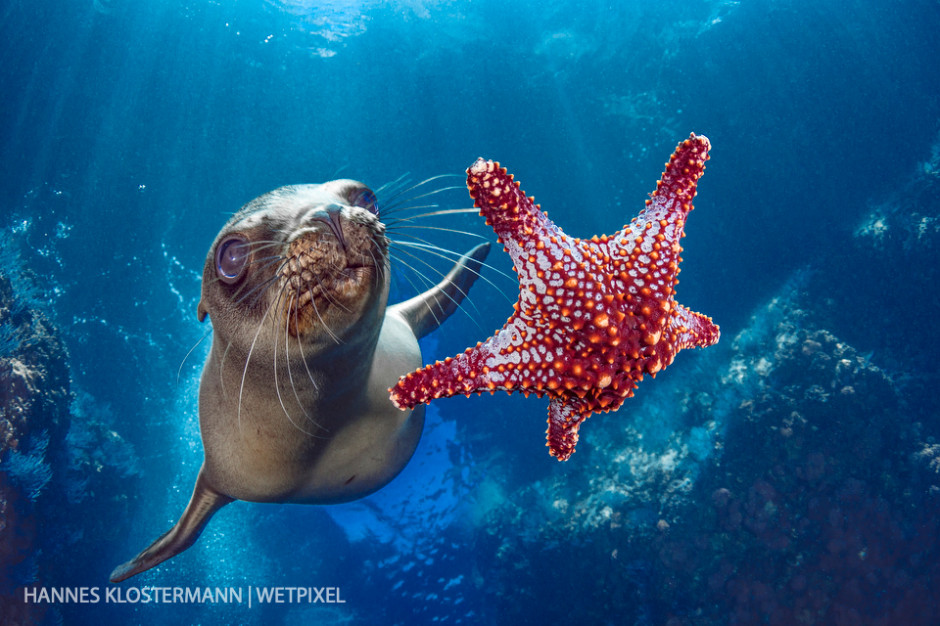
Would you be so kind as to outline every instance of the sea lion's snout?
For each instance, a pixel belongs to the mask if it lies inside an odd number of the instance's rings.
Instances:
[[[330,317],[339,311],[348,316],[363,308],[387,259],[387,244],[381,224],[376,218],[363,216],[358,210],[333,204],[310,211],[303,224],[289,241],[285,254],[286,260],[280,267],[279,276],[283,290],[284,314],[288,332],[293,336],[299,336],[315,326],[328,326]]]
[[[345,251],[347,247],[345,237],[343,230],[343,208],[338,205],[332,204],[323,209],[325,216],[318,215],[312,218],[312,220],[324,223],[330,230],[336,238],[341,247]]]

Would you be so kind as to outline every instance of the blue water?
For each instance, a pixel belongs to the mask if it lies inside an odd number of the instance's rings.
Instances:
[[[884,590],[910,590],[895,606],[931,609],[936,530],[928,514],[936,510],[932,465],[915,461],[940,432],[930,387],[935,380],[937,284],[916,280],[935,260],[937,196],[927,192],[940,129],[940,5],[926,0],[866,1],[448,2],[13,0],[0,7],[0,226],[5,230],[3,263],[32,271],[33,301],[59,327],[68,350],[74,404],[70,442],[81,449],[83,420],[120,438],[101,467],[111,480],[76,478],[72,500],[47,503],[39,517],[44,550],[18,575],[21,585],[109,587],[108,573],[170,527],[185,504],[202,457],[195,399],[208,330],[195,319],[205,252],[229,214],[275,186],[350,177],[376,188],[404,177],[413,183],[437,175],[441,208],[469,208],[463,172],[478,156],[499,160],[565,231],[578,237],[615,231],[639,211],[676,144],[692,132],[709,136],[713,149],[688,226],[677,300],[721,324],[722,344],[706,351],[685,352],[655,381],[647,380],[619,412],[590,418],[574,458],[559,465],[544,448],[545,401],[504,396],[436,401],[415,459],[393,484],[365,500],[335,507],[235,504],[219,512],[195,547],[124,586],[340,587],[344,604],[61,604],[45,613],[47,623],[432,623],[538,623],[564,618],[611,624],[786,623],[781,607],[799,607],[806,583],[777,571],[743,572],[758,548],[737,538],[734,513],[704,513],[694,503],[722,497],[715,467],[734,466],[736,424],[744,401],[806,418],[798,374],[768,390],[761,375],[788,346],[831,345],[799,333],[824,329],[853,351],[832,347],[860,377],[826,394],[884,375],[884,394],[867,407],[884,421],[865,425],[885,446],[868,458],[854,448],[834,461],[843,473],[818,495],[843,494],[858,480],[864,493],[831,515],[864,520],[866,496],[916,548],[885,567]],[[813,523],[813,505],[782,485],[816,461],[809,442],[772,467],[740,466],[741,535],[799,569],[799,540],[783,546],[765,528]],[[508,256],[494,249],[487,282],[474,286],[470,315],[457,315],[422,344],[426,363],[457,353],[503,325],[516,295]],[[910,247],[910,276],[897,273],[863,248],[873,213],[902,216],[912,194],[926,220]],[[835,607],[851,585],[825,587],[803,615],[807,623],[858,623],[890,613],[884,606],[856,616]],[[469,232],[426,231],[433,243],[462,251],[493,234],[472,214],[431,224]],[[836,442],[848,432],[839,429],[846,414],[831,403],[818,416]],[[409,271],[398,267],[392,297],[411,295]],[[675,553],[707,550],[716,556],[705,564]],[[733,570],[762,588],[732,586]],[[699,512],[721,531],[705,535]]]

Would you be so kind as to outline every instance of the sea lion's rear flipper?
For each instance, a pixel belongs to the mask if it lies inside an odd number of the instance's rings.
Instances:
[[[416,337],[420,338],[438,328],[442,322],[456,310],[479,275],[482,264],[490,248],[489,242],[477,246],[461,257],[442,281],[432,288],[406,301],[390,307],[391,311],[403,317],[411,327]]]
[[[174,526],[133,559],[115,568],[110,577],[110,582],[119,582],[151,568],[185,550],[194,544],[205,527],[212,515],[225,505],[233,501],[233,499],[218,492],[210,486],[200,470],[191,499],[180,519]]]

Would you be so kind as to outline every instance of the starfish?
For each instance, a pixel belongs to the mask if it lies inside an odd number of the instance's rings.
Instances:
[[[499,163],[478,159],[468,170],[467,186],[475,204],[513,260],[520,287],[519,299],[505,326],[488,339],[459,355],[404,375],[390,391],[391,402],[403,410],[442,397],[500,390],[550,397],[547,443],[551,455],[564,462],[574,452],[581,423],[593,413],[617,410],[647,374],[653,376],[672,363],[679,349],[710,346],[719,340],[719,328],[710,319],[677,303],[674,298],[684,227],[710,147],[707,137],[692,135],[678,146],[641,213],[615,235],[578,239],[563,233]]]

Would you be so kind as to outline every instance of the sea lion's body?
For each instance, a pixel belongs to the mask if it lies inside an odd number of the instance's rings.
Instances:
[[[115,583],[152,567],[191,546],[216,510],[235,500],[321,504],[355,500],[381,488],[400,472],[414,453],[423,428],[424,408],[401,412],[389,401],[388,390],[401,375],[422,365],[417,339],[434,329],[455,310],[476,277],[489,245],[479,246],[460,259],[444,280],[428,291],[394,307],[387,307],[389,284],[388,244],[372,192],[356,181],[343,181],[281,188],[255,199],[229,220],[212,245],[205,263],[199,319],[212,318],[214,340],[202,374],[199,396],[200,429],[206,455],[191,500],[177,524],[134,559],[116,568],[110,577]]]
[[[233,381],[236,391],[243,371],[238,361],[222,357],[224,348],[215,343],[207,362],[200,388],[200,428],[207,457],[202,471],[214,488],[235,499],[257,502],[333,503],[357,499],[385,485],[404,467],[413,453],[422,432],[425,411],[402,412],[389,402],[387,389],[396,382],[399,375],[421,365],[417,340],[409,325],[395,311],[387,311],[371,357],[363,349],[343,358],[330,359],[330,355],[341,350],[324,351],[307,361],[311,371],[316,372],[317,385],[297,385],[299,401],[289,389],[279,398],[270,371],[249,372],[241,399],[242,421],[238,421],[239,394],[225,392],[223,381]],[[284,367],[280,380],[288,381],[291,376]],[[293,421],[286,418],[282,400]],[[359,362],[355,355],[363,353],[365,358]],[[300,410],[301,403],[311,418]]]

